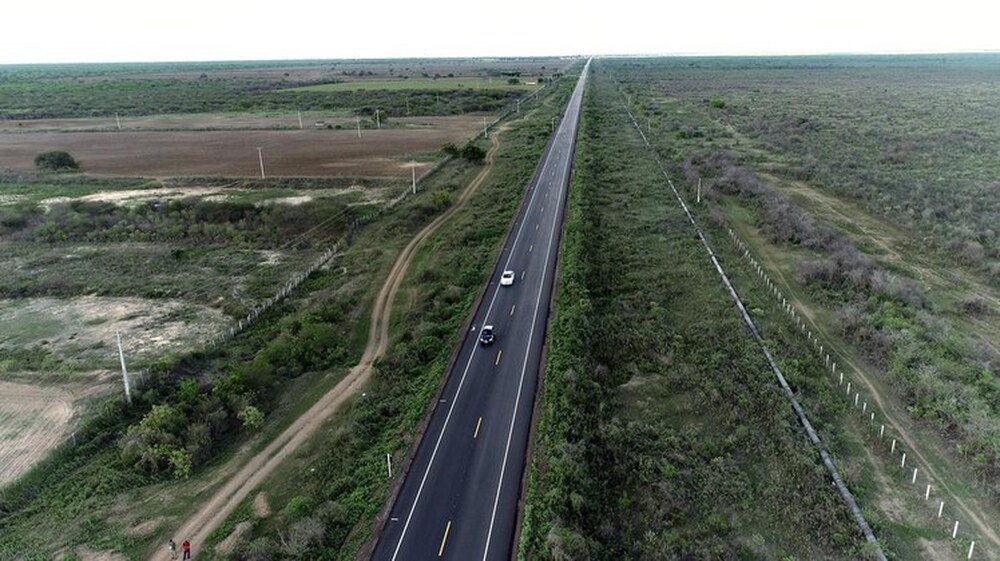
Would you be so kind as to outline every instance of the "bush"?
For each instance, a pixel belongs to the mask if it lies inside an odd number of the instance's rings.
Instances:
[[[79,169],[80,165],[70,154],[64,151],[49,151],[37,155],[34,160],[34,164],[41,169],[54,171]]]

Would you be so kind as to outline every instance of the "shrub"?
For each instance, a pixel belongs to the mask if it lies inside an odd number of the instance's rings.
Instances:
[[[37,155],[34,160],[34,164],[40,169],[56,171],[65,170],[79,169],[80,165],[70,154],[64,151],[49,151]]]

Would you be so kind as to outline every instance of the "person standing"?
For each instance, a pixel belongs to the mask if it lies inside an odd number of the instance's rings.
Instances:
[[[189,541],[185,540],[182,544],[183,555],[182,556],[182,560],[191,560],[191,545]]]
[[[177,545],[172,537],[168,542],[168,550],[170,553],[170,559],[175,561],[176,557]]]

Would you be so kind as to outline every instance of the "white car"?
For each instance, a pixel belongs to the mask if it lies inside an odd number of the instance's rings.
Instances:
[[[505,270],[502,274],[500,281],[500,286],[509,286],[513,285],[515,278],[515,272],[512,270]]]

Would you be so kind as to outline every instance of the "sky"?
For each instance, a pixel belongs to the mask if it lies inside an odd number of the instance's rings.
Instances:
[[[1000,2],[993,0],[956,0],[929,2],[914,0],[663,0],[502,0],[492,1],[448,0],[349,2],[342,0],[284,0],[277,2],[218,0],[172,0],[168,2],[105,0],[5,0],[1,13],[5,24],[0,35],[0,64],[23,63],[315,59],[646,54],[750,54],[898,53],[1000,51]]]

